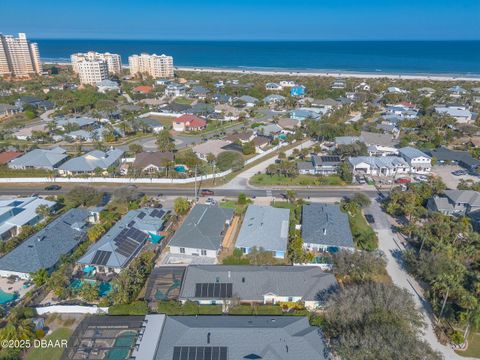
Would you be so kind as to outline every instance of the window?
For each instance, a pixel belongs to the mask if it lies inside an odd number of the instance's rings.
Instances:
[[[206,256],[207,255],[207,251],[205,250],[201,250],[201,254],[202,256]]]
[[[185,248],[180,248],[180,252],[181,254],[185,254]]]

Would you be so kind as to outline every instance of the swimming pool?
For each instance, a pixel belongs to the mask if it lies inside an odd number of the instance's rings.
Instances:
[[[98,283],[94,280],[87,279],[83,280],[77,279],[73,279],[70,284],[70,287],[75,290],[80,290],[84,283],[88,283],[93,284]],[[107,282],[100,282],[98,289],[98,294],[101,298],[102,297],[106,296],[111,290],[111,284]]]
[[[14,293],[7,293],[0,289],[0,305],[3,305],[8,303],[18,298],[18,294]]]
[[[183,172],[182,173],[186,171],[186,167],[182,165],[178,165],[180,166],[176,166],[175,169],[174,167],[175,171],[179,172]]]

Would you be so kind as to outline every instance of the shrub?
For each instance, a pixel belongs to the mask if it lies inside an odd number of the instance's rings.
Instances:
[[[144,315],[148,314],[149,309],[147,303],[143,301],[135,301],[129,304],[123,304],[113,305],[109,307],[108,314],[111,315]]]

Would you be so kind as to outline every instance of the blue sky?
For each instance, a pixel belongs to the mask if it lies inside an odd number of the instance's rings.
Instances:
[[[20,1],[0,0],[0,32],[7,34],[25,32],[31,38],[142,39],[196,39],[239,40],[243,39],[340,40],[379,40],[388,39],[403,40],[480,39],[480,0],[298,0],[294,1],[276,0],[243,0],[239,1],[223,0],[82,0],[26,0]]]

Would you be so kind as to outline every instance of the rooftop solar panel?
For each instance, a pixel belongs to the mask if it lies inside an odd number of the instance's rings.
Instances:
[[[97,250],[91,262],[92,264],[97,265],[106,265],[110,257],[111,253],[110,251]]]
[[[227,360],[228,356],[228,347],[216,346],[174,346],[172,360]]]
[[[233,288],[232,283],[197,283],[195,286],[195,297],[200,298],[232,298]]]
[[[140,212],[137,217],[140,219],[143,219],[144,218],[146,214],[144,212]]]
[[[127,226],[130,227],[131,227],[135,224],[135,220],[134,222],[133,220],[129,222]]]

